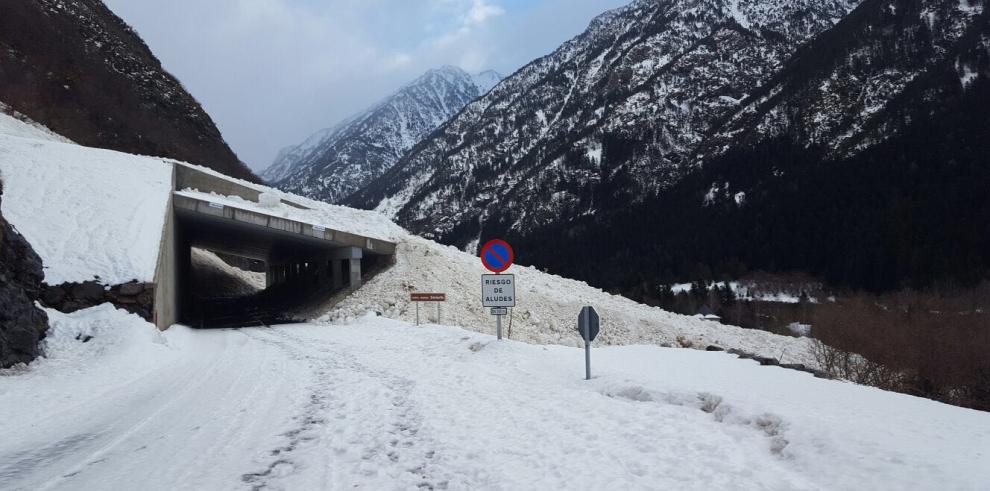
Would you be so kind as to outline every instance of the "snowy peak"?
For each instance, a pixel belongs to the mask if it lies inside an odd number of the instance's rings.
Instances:
[[[493,70],[486,70],[473,75],[472,78],[481,95],[488,92],[504,78],[501,74]]]
[[[568,217],[594,214],[607,203],[640,200],[664,190],[690,170],[684,163],[710,127],[780,69],[797,48],[838,21],[854,7],[857,0],[641,0],[596,17],[584,33],[563,44],[556,51],[525,66],[475,102],[412,151],[386,175],[348,199],[348,203],[385,212],[416,232],[462,247],[487,234],[523,233]],[[605,200],[595,197],[596,189],[610,189]]]
[[[468,103],[489,91],[501,78],[499,74],[491,70],[472,75],[458,67],[444,66],[430,70],[367,110],[331,127],[315,133],[301,144],[283,149],[274,162],[262,175],[265,180],[284,190],[329,202],[337,202],[386,172],[409,150],[423,138],[456,114]]]

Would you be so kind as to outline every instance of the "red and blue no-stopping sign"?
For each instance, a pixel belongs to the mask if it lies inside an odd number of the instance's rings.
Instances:
[[[503,240],[497,239],[488,242],[483,246],[480,252],[480,257],[484,266],[489,270],[495,273],[500,273],[506,271],[514,263],[514,254],[513,250],[509,244]]]

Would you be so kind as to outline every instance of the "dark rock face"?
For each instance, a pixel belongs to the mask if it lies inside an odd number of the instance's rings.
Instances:
[[[41,261],[26,240],[0,215],[0,368],[7,368],[16,364],[30,362],[39,355],[38,343],[44,336],[48,328],[48,320],[45,312],[37,308],[33,303],[38,299],[43,277]],[[2,198],[2,184],[0,184],[0,198]]]
[[[154,305],[154,284],[133,282],[119,285],[115,285],[108,288],[96,281],[91,281],[80,283],[69,283],[51,286],[42,284],[40,298],[45,306],[67,313],[73,312],[108,302],[119,308],[138,315],[149,321],[152,320]]]
[[[172,158],[206,166],[231,176],[256,181],[255,177],[226,144],[214,123],[194,98],[168,73],[136,33],[99,0],[19,0],[0,3],[0,101],[60,134],[80,144],[138,154]]]

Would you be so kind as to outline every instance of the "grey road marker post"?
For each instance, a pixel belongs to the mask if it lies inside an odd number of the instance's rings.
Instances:
[[[588,318],[589,316],[587,311],[583,311],[584,321],[583,335],[585,346],[586,381],[591,379],[590,360],[590,347],[589,330],[590,328],[589,323],[590,323]]]
[[[578,330],[581,334],[585,344],[586,380],[591,380],[590,359],[590,347],[591,343],[597,336],[599,332],[599,326],[600,322],[598,314],[593,307],[587,306],[582,308],[578,318]]]

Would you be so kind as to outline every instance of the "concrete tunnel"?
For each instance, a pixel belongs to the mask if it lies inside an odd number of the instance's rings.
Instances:
[[[175,183],[170,212],[164,231],[156,281],[155,322],[162,330],[175,323],[199,327],[225,327],[292,322],[292,312],[301,308],[324,304],[341,293],[360,287],[363,275],[370,271],[377,271],[390,262],[395,250],[395,244],[388,242],[289,219],[258,208],[223,204],[201,193],[181,191],[187,189],[237,196],[257,204],[261,193],[255,188],[188,166],[176,165]],[[217,253],[234,267],[263,273],[264,290],[252,295],[233,295],[220,290],[207,297],[197,291],[197,276],[192,254],[194,248]],[[304,206],[282,201],[299,209]]]

